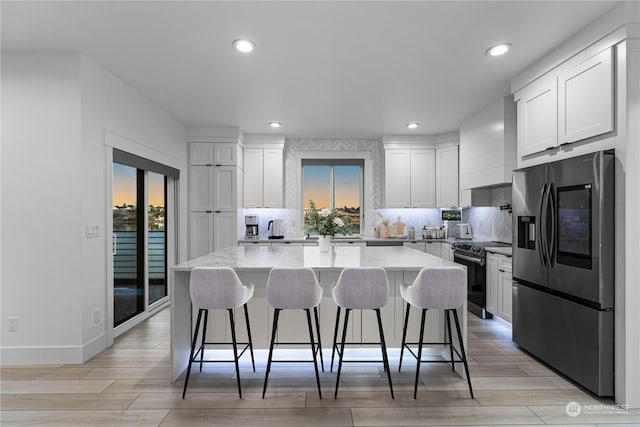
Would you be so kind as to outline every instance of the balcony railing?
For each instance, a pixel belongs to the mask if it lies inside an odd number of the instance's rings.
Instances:
[[[136,278],[137,271],[137,264],[136,260],[137,250],[137,236],[136,231],[115,231],[114,280],[127,280]],[[165,231],[148,231],[148,255],[149,281],[158,280],[164,280],[166,276],[165,253]]]

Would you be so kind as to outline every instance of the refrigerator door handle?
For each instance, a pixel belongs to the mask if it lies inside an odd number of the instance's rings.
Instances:
[[[542,185],[541,194],[541,199],[539,208],[538,235],[538,252],[542,265],[545,266],[547,265],[545,247],[546,242],[544,236],[544,230],[546,229],[545,212],[547,184],[546,183]]]
[[[556,214],[555,216],[556,209],[555,200],[554,193],[555,195],[554,185],[550,183],[547,196],[550,207],[551,208],[547,210],[547,214],[550,218],[551,226],[551,234],[549,238],[550,242],[548,244],[548,261],[550,266],[552,267],[554,263],[555,254],[556,246],[555,244],[556,240]]]

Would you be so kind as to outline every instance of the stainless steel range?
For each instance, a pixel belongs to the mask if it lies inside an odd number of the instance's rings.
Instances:
[[[462,241],[457,241],[451,244],[454,251],[454,262],[465,265],[467,269],[468,297],[468,310],[480,317],[484,319],[492,319],[492,314],[486,311],[486,258],[485,247],[507,247],[512,245],[499,242],[484,242]]]

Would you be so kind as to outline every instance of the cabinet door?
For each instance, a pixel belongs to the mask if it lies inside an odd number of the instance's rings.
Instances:
[[[264,182],[263,178],[264,174],[263,167],[263,149],[245,149],[244,154],[244,207],[249,208],[259,208],[263,207],[263,186]]]
[[[512,322],[512,288],[513,284],[512,275],[510,271],[504,270],[500,270],[499,281],[500,295],[499,297],[500,301],[500,305],[499,316],[508,322]]]
[[[498,259],[498,255],[493,253],[487,253],[486,258],[486,288],[486,303],[487,305],[486,310],[492,314],[498,314],[498,309],[499,279],[498,275],[499,271]]]
[[[213,206],[214,210],[234,210],[238,207],[236,202],[237,198],[236,192],[237,186],[237,168],[234,166],[220,166],[213,168],[214,174],[213,180],[214,184],[214,190],[213,195],[214,201]]]
[[[558,106],[558,137],[560,143],[568,143],[599,135],[613,130],[613,72],[612,49],[609,48],[564,73],[559,79]]]
[[[453,251],[451,245],[448,243],[443,242],[442,245],[442,256],[443,260],[449,261],[453,262]]]
[[[418,250],[422,252],[426,252],[426,242],[404,242],[402,246],[407,247]]]
[[[426,251],[427,253],[438,257],[442,257],[442,246],[441,242],[428,242],[430,241],[424,243],[426,243]]]
[[[450,147],[436,149],[436,181],[437,187],[436,191],[437,201],[436,207],[454,207],[459,205],[459,175],[458,146]]]
[[[429,149],[423,150],[411,150],[410,155],[410,193],[411,207],[415,207],[428,208],[436,206],[436,159],[435,150]]]
[[[238,145],[234,143],[213,143],[213,161],[214,165],[237,165],[238,157]]]
[[[211,166],[213,165],[213,143],[189,143],[189,159],[190,165]]]
[[[517,109],[518,155],[524,156],[543,151],[547,149],[556,147],[558,143],[558,138],[557,114],[558,110],[557,97],[557,79],[555,75],[548,75],[534,82],[516,93]]]
[[[410,192],[410,150],[385,150],[385,192],[386,206],[390,208],[402,208],[411,207]]]
[[[204,255],[213,251],[214,250],[213,239],[214,232],[213,229],[213,213],[201,212],[191,212],[189,220],[189,257],[190,259]]]
[[[264,172],[263,201],[263,207],[268,208],[284,208],[283,197],[283,149],[264,149]]]
[[[236,219],[237,213],[235,212],[218,212],[213,215],[213,245],[215,251],[228,247],[237,245],[237,240]]]
[[[214,207],[213,198],[213,167],[209,166],[191,166],[189,173],[189,201],[190,211],[212,211]]]

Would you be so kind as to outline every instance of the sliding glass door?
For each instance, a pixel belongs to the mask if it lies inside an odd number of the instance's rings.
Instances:
[[[176,241],[168,237],[168,228],[173,229],[169,222],[168,206],[175,206],[169,202],[169,193],[175,198],[175,188],[169,192],[169,185],[175,185],[180,172],[174,169],[115,149],[112,168],[113,262],[113,282],[114,328],[168,300],[168,243]]]
[[[144,210],[141,211],[140,206],[144,206],[144,172],[133,167],[113,162],[113,222],[114,308],[114,327],[144,311],[145,305],[144,242],[145,238],[144,227]]]

